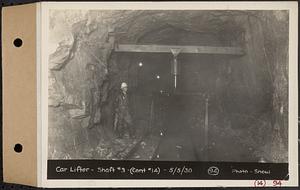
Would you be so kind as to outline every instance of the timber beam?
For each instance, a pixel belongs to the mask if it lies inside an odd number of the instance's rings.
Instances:
[[[171,50],[178,49],[180,49],[180,53],[205,54],[211,54],[232,55],[244,55],[244,52],[242,48],[238,47],[234,47],[208,46],[188,46],[168,45],[143,45],[123,44],[117,44],[115,47],[115,52],[138,52],[143,53],[141,52],[156,53],[172,53]]]

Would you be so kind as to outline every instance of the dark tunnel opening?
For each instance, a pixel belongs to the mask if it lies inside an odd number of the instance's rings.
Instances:
[[[148,125],[149,132],[159,134],[164,137],[157,151],[155,159],[162,160],[199,160],[208,159],[196,153],[195,149],[199,149],[195,143],[203,147],[208,146],[204,140],[207,131],[205,131],[205,117],[207,116],[211,121],[210,114],[214,115],[212,120],[218,120],[218,127],[224,125],[224,120],[222,102],[225,98],[219,97],[220,90],[217,83],[220,79],[220,71],[229,60],[234,58],[234,56],[206,55],[188,54],[182,54],[178,56],[179,68],[179,73],[177,77],[177,87],[174,86],[174,76],[172,73],[172,67],[174,56],[170,53],[121,53],[117,55],[119,64],[123,62],[128,62],[129,64],[124,64],[126,71],[130,88],[131,109],[136,129],[141,125]],[[206,107],[207,102],[209,105],[209,111]],[[194,138],[198,142],[192,142]]]
[[[250,92],[241,94],[238,90],[251,87],[242,86],[237,89],[232,88],[233,82],[247,83],[252,80],[249,76],[240,74],[240,69],[244,66],[238,60],[243,56],[217,54],[179,53],[177,57],[178,67],[176,79],[174,73],[174,54],[170,53],[131,53],[117,53],[117,63],[127,76],[123,77],[131,87],[131,107],[135,128],[146,126],[150,134],[158,134],[162,137],[155,154],[152,159],[163,160],[208,160],[217,159],[258,160],[252,152],[252,148],[240,146],[237,142],[231,139],[222,139],[221,135],[225,130],[240,129],[253,125],[255,115],[261,114],[269,106],[267,93],[254,100]],[[188,31],[172,27],[163,27],[154,33],[150,32],[138,39],[138,44],[160,45],[199,46],[224,46],[241,43],[234,40],[228,41],[223,37],[230,34],[218,34],[210,32],[205,33]],[[233,148],[226,153],[224,158],[223,148],[229,145]],[[251,110],[251,105],[241,106],[251,101],[255,108]],[[239,154],[233,153],[239,148]],[[235,40],[242,39],[238,36]],[[210,155],[214,155],[212,159]]]

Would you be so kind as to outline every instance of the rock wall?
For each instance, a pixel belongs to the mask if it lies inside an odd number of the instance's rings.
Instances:
[[[56,141],[57,146],[51,147],[54,152],[56,147],[61,147],[60,142],[65,141],[67,147],[74,147],[72,148],[63,150],[62,156],[69,156],[76,157],[76,155],[82,155],[82,151],[87,150],[79,144],[87,144],[88,147],[91,140],[89,136],[96,132],[93,130],[84,130],[101,127],[101,104],[106,101],[108,92],[108,85],[107,81],[108,71],[108,60],[114,44],[109,37],[109,29],[96,22],[97,14],[90,13],[88,19],[73,24],[71,40],[68,45],[64,41],[60,43],[57,49],[49,58],[49,77],[50,81],[49,88],[49,110],[59,114],[58,118],[62,116],[67,119],[59,122],[49,119],[49,129],[55,134],[51,134],[50,137],[57,137],[56,132],[69,131],[61,136],[65,140]],[[75,151],[70,151],[75,148],[81,146],[82,150],[76,150],[75,155],[63,155]],[[101,138],[100,134],[94,138]]]
[[[263,12],[255,11],[245,12],[245,15],[237,18],[236,20],[243,29],[242,40],[237,42],[244,47],[245,55],[238,58],[231,59],[225,68],[221,73],[221,86],[226,87],[223,91],[224,97],[223,101],[226,112],[230,113],[232,127],[236,126],[237,128],[245,126],[249,131],[249,142],[254,139],[257,146],[262,147],[259,154],[264,155],[266,159],[278,162],[287,161],[288,127],[288,13],[285,11],[267,11]],[[269,152],[271,146],[271,155],[264,152]]]
[[[288,37],[289,30],[288,11],[279,11],[277,12],[270,12],[267,14],[265,14],[264,27],[262,27],[262,32],[264,35],[264,51],[266,59],[269,69],[270,77],[272,81],[271,85],[272,87],[272,113],[272,129],[273,133],[272,138],[272,153],[273,151],[272,159],[278,161],[287,160],[288,140],[288,95],[288,63],[289,59],[288,55],[289,49],[288,50],[289,42],[289,35]]]

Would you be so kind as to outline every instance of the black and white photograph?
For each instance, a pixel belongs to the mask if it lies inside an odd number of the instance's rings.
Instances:
[[[271,163],[288,163],[288,134],[289,34],[289,10],[92,10],[75,10],[49,10],[49,35],[48,44],[49,56],[48,77],[49,81],[48,92],[48,159],[138,160],[169,161],[219,161]]]
[[[43,183],[49,187],[75,187],[72,181],[80,179],[79,187],[111,187],[113,181],[117,183],[115,187],[248,187],[291,186],[298,183],[297,114],[298,107],[297,94],[297,12],[292,3],[266,2],[257,4],[225,2],[216,3],[200,2],[134,2],[128,3],[67,3],[63,4],[51,3],[42,4],[42,63],[41,67],[42,81],[41,95],[42,143],[42,174]]]

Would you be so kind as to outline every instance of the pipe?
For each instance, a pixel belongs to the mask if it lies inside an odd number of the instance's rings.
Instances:
[[[176,90],[177,84],[177,79],[178,71],[178,67],[177,56],[174,56],[174,64],[173,62],[174,66],[174,87]]]
[[[177,58],[178,54],[182,51],[181,50],[180,48],[172,48],[170,49],[172,54],[173,54],[174,59],[173,63],[173,67],[174,83],[174,87],[176,90],[177,86],[177,81],[178,69],[178,65]]]
[[[209,120],[208,108],[209,96],[208,96],[205,101],[205,120],[204,135],[204,146],[206,151],[205,152],[205,158],[207,161],[208,157],[208,127],[209,123],[208,118]]]

